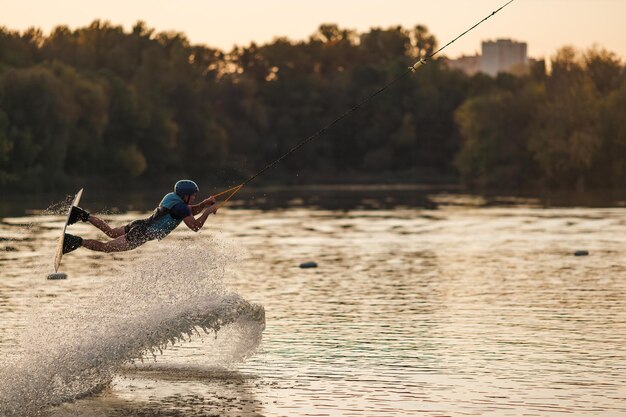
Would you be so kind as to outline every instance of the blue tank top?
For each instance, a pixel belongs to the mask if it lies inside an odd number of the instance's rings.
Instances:
[[[147,232],[151,238],[162,239],[170,233],[182,222],[183,218],[176,218],[172,216],[172,209],[179,203],[185,204],[181,197],[174,193],[170,193],[165,195],[159,205],[159,206],[149,220],[150,223],[147,228]]]

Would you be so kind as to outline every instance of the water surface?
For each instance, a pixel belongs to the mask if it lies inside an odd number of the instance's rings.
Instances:
[[[67,371],[74,362],[107,368],[109,381],[76,401],[44,408],[41,415],[60,416],[342,415],[349,416],[557,416],[626,416],[626,212],[625,208],[540,208],[529,206],[483,207],[452,203],[445,196],[435,200],[438,208],[325,209],[301,207],[275,210],[231,209],[212,217],[199,235],[180,229],[160,243],[152,242],[131,253],[107,255],[80,250],[64,258],[65,281],[46,281],[62,216],[44,215],[4,218],[0,226],[0,316],[0,352],[3,368],[16,363],[45,361],[46,351],[56,355],[67,344],[74,356],[58,356],[60,364],[42,367],[36,379],[46,382],[45,372]],[[116,350],[166,331],[182,313],[182,304],[189,305],[195,315],[230,314],[233,320],[215,332],[210,328],[169,344],[163,352],[144,352],[144,361],[120,360]],[[134,212],[104,216],[119,225],[145,213]],[[87,237],[104,237],[94,229],[82,224],[72,227],[75,233]],[[13,406],[23,401],[4,385],[0,390]],[[52,341],[40,332],[52,324],[56,328]],[[300,262],[317,261],[318,269],[299,269]],[[17,374],[14,386],[34,389]],[[88,344],[98,353],[91,358],[81,347]],[[574,257],[575,250],[587,250],[590,256]],[[164,317],[169,323],[151,322],[150,317]]]

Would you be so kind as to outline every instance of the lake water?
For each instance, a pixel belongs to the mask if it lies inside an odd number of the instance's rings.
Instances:
[[[64,216],[52,213],[5,217],[0,224],[0,415],[7,416],[455,416],[626,416],[626,208],[542,208],[527,204],[485,207],[473,198],[444,195],[433,198],[437,207],[419,208],[412,204],[345,209],[302,204],[268,211],[234,205],[211,217],[199,235],[180,228],[161,242],[150,242],[132,253],[100,254],[81,249],[65,256],[61,270],[69,275],[65,281],[48,281],[57,238]],[[143,211],[103,215],[116,226],[145,215]],[[69,231],[84,237],[105,237],[93,227],[77,223]],[[300,269],[300,263],[316,261],[318,268]],[[589,256],[573,256],[578,249],[588,251]]]

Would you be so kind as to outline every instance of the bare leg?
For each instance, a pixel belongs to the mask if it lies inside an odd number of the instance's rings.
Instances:
[[[88,221],[93,225],[103,232],[108,236],[112,238],[117,238],[125,234],[124,226],[115,228],[111,228],[108,224],[101,219],[91,214]]]
[[[107,242],[101,242],[96,240],[90,239],[83,239],[82,246],[86,248],[94,251],[105,252],[109,253],[112,252],[121,252],[131,250],[136,248],[138,246],[133,246],[129,244],[127,240],[125,234],[111,241]]]

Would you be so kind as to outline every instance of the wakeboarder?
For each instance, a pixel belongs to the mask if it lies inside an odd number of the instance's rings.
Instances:
[[[82,247],[95,251],[104,252],[119,252],[133,250],[147,242],[156,239],[161,240],[174,230],[183,221],[187,227],[195,232],[200,230],[211,213],[216,213],[218,209],[215,198],[211,196],[197,204],[193,205],[199,191],[197,184],[190,180],[180,180],[175,184],[174,191],[164,196],[159,205],[150,217],[133,221],[124,226],[113,228],[104,221],[79,207],[72,207],[67,225],[71,225],[80,220],[92,224],[113,240],[106,242],[90,239],[86,239],[66,233],[63,244],[63,255]],[[198,218],[194,216],[201,214]]]

